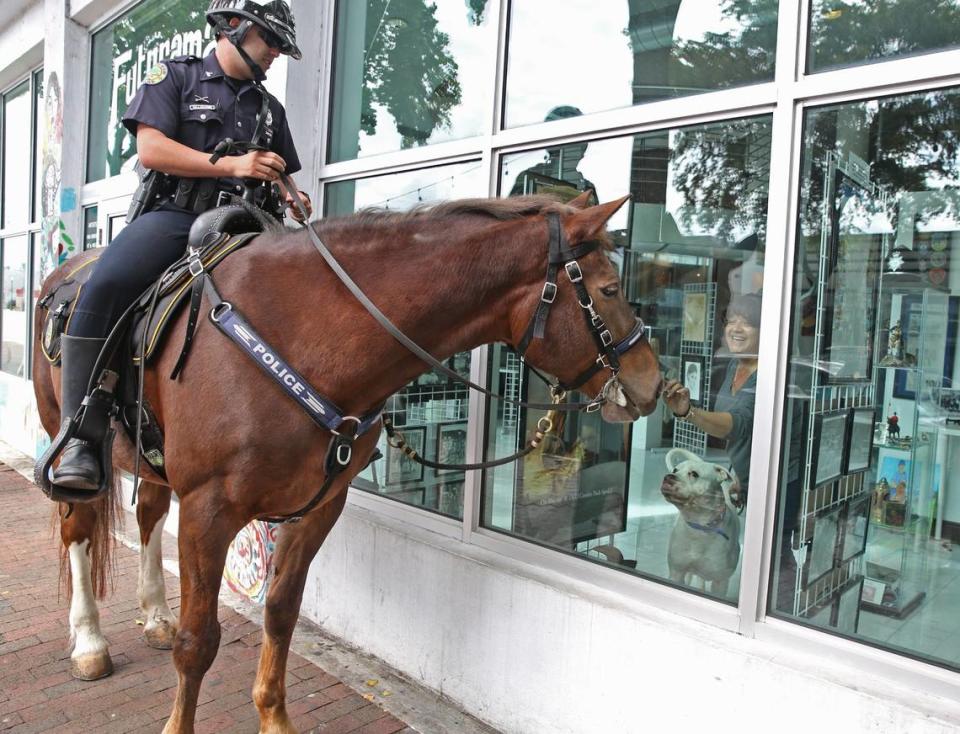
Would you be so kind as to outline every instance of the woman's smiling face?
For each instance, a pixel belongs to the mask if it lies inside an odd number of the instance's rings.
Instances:
[[[759,328],[748,321],[743,315],[734,313],[728,317],[724,329],[725,340],[728,348],[732,355],[744,357],[754,357],[758,356],[759,340]]]

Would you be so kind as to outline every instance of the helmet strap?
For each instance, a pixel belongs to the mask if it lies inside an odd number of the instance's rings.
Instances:
[[[218,20],[216,27],[219,32],[227,38],[250,69],[252,73],[255,82],[260,83],[266,79],[266,74],[262,69],[249,55],[241,46],[242,41],[253,25],[252,21],[242,19],[240,25],[235,28],[222,20]]]

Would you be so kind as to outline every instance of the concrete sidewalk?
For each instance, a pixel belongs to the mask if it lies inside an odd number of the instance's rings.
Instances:
[[[143,643],[136,594],[139,555],[133,548],[117,543],[115,591],[100,605],[102,629],[109,642],[115,670],[111,677],[90,683],[71,678],[68,644],[68,602],[59,592],[58,532],[51,520],[53,506],[20,473],[0,463],[0,730],[14,732],[160,732],[170,711],[176,688],[176,674],[169,651],[153,650]],[[422,706],[423,690],[397,678],[388,670],[378,670],[375,661],[360,661],[301,623],[290,657],[286,682],[288,710],[299,731],[329,734],[385,734],[419,731],[479,732],[492,730],[436,701],[441,711]],[[219,606],[223,637],[216,660],[203,683],[197,715],[197,732],[257,732],[257,712],[250,695],[262,636],[259,622],[241,614],[245,603],[236,598],[236,604]],[[174,611],[179,607],[179,579],[166,571],[167,596]],[[386,711],[384,705],[421,720],[415,729]],[[136,524],[125,512],[127,538],[136,537]],[[175,554],[176,540],[165,536],[165,557]],[[345,676],[361,694],[341,681]],[[259,609],[246,608],[255,618]],[[317,666],[321,660],[330,671]]]

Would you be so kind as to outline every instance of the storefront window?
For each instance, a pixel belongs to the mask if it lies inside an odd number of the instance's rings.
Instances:
[[[466,3],[419,0],[346,0],[338,2],[329,161],[334,162],[479,135],[485,132],[497,39],[498,3],[487,0],[472,0]]]
[[[469,397],[467,387],[432,369],[391,397],[386,406],[386,412],[404,436],[406,442],[427,459],[447,463],[463,463],[465,459]],[[481,162],[475,161],[466,163],[330,184],[325,188],[326,216],[346,215],[360,209],[374,207],[395,210],[406,210],[422,203],[484,195],[486,188]],[[372,463],[352,482],[355,487],[460,519],[463,515],[464,471],[426,469],[388,445],[384,433],[378,446],[383,458]],[[463,351],[446,360],[447,366],[469,380],[472,354]]]
[[[569,414],[554,440],[521,461],[487,472],[484,483],[483,525],[731,602],[737,599],[744,517],[740,508],[748,490],[763,277],[771,124],[768,116],[561,146],[509,155],[502,160],[501,190],[504,195],[548,192],[568,199],[590,188],[601,202],[632,193],[632,201],[608,222],[626,296],[650,327],[649,337],[666,380],[680,380],[689,390],[693,411],[685,421],[674,417],[689,407],[660,401],[654,413],[628,426],[604,423],[597,413]],[[506,456],[526,442],[542,413],[492,401],[486,457]],[[515,399],[548,401],[547,387],[506,348],[492,347],[491,388]]]
[[[805,116],[799,225],[794,280],[790,354],[776,548],[770,604],[772,613],[952,666],[960,667],[960,623],[958,617],[960,565],[950,551],[960,536],[960,486],[952,479],[960,414],[957,337],[960,302],[960,210],[957,130],[960,126],[960,90],[956,88],[810,109]]]
[[[135,153],[135,141],[121,124],[122,117],[150,68],[163,59],[186,55],[203,56],[211,50],[215,42],[204,15],[205,5],[191,0],[176,0],[166,3],[142,3],[92,37],[92,72],[87,174],[88,183],[119,174]]]
[[[2,323],[0,323],[0,371],[23,377],[26,371],[27,320],[25,313],[28,294],[27,266],[28,260],[27,235],[13,237],[5,238],[0,246],[0,262],[2,262],[2,281],[0,289],[0,303],[2,303]]]
[[[960,42],[960,3],[952,0],[811,0],[807,71],[813,73],[833,68],[863,64],[873,61],[956,48]]]
[[[2,226],[7,229],[26,226],[30,220],[30,194],[32,181],[31,134],[31,107],[30,84],[28,79],[3,96],[2,105],[3,140],[2,159],[3,183],[2,192]]]
[[[692,0],[597,2],[590,0],[573,0],[560,3],[549,0],[524,0],[511,3],[507,68],[505,125],[513,127],[770,80],[774,74],[778,2],[774,0],[729,0],[705,3]]]
[[[38,222],[41,217],[42,167],[43,163],[42,154],[44,127],[43,129],[44,109],[43,74],[42,69],[35,72],[33,76],[33,88],[34,102],[32,148],[34,178],[33,183],[34,193],[32,205],[32,216],[31,221]]]

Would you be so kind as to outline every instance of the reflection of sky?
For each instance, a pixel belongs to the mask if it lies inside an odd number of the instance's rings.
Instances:
[[[386,207],[396,210],[406,210],[421,202],[486,196],[486,185],[481,163],[474,161],[466,163],[425,169],[357,180],[355,186],[354,210],[369,207]]]
[[[628,34],[629,6],[627,0],[565,0],[561,3],[551,0],[526,0],[512,4],[508,64],[506,120],[507,127],[542,122],[551,109],[559,105],[572,105],[587,113],[630,106],[634,103],[632,91],[634,60]],[[673,26],[673,41],[702,41],[707,33],[739,35],[740,25],[734,17],[723,14],[719,0],[681,0]]]
[[[633,57],[625,30],[628,25],[628,3],[624,0],[600,2],[596,0],[564,0],[563,4],[551,0],[527,0],[512,4],[507,84],[506,125],[512,126],[542,122],[550,110],[559,105],[572,105],[586,113],[632,105]]]
[[[436,3],[437,30],[449,36],[447,51],[458,64],[457,76],[461,86],[461,103],[450,110],[450,125],[436,129],[428,140],[429,144],[483,134],[485,120],[490,118],[488,111],[496,46],[497,10],[495,0],[488,0],[488,7],[481,25],[475,26],[468,22],[466,4],[448,1]],[[402,138],[396,129],[394,119],[385,107],[374,103],[377,122],[375,135],[371,136],[361,131],[359,140],[363,156],[400,150]]]
[[[25,224],[30,220],[29,208],[31,135],[30,130],[30,102],[29,85],[26,85],[21,93],[6,97],[4,101],[4,119],[6,126],[4,133],[4,178],[6,185],[4,189],[4,223],[7,227]]]

